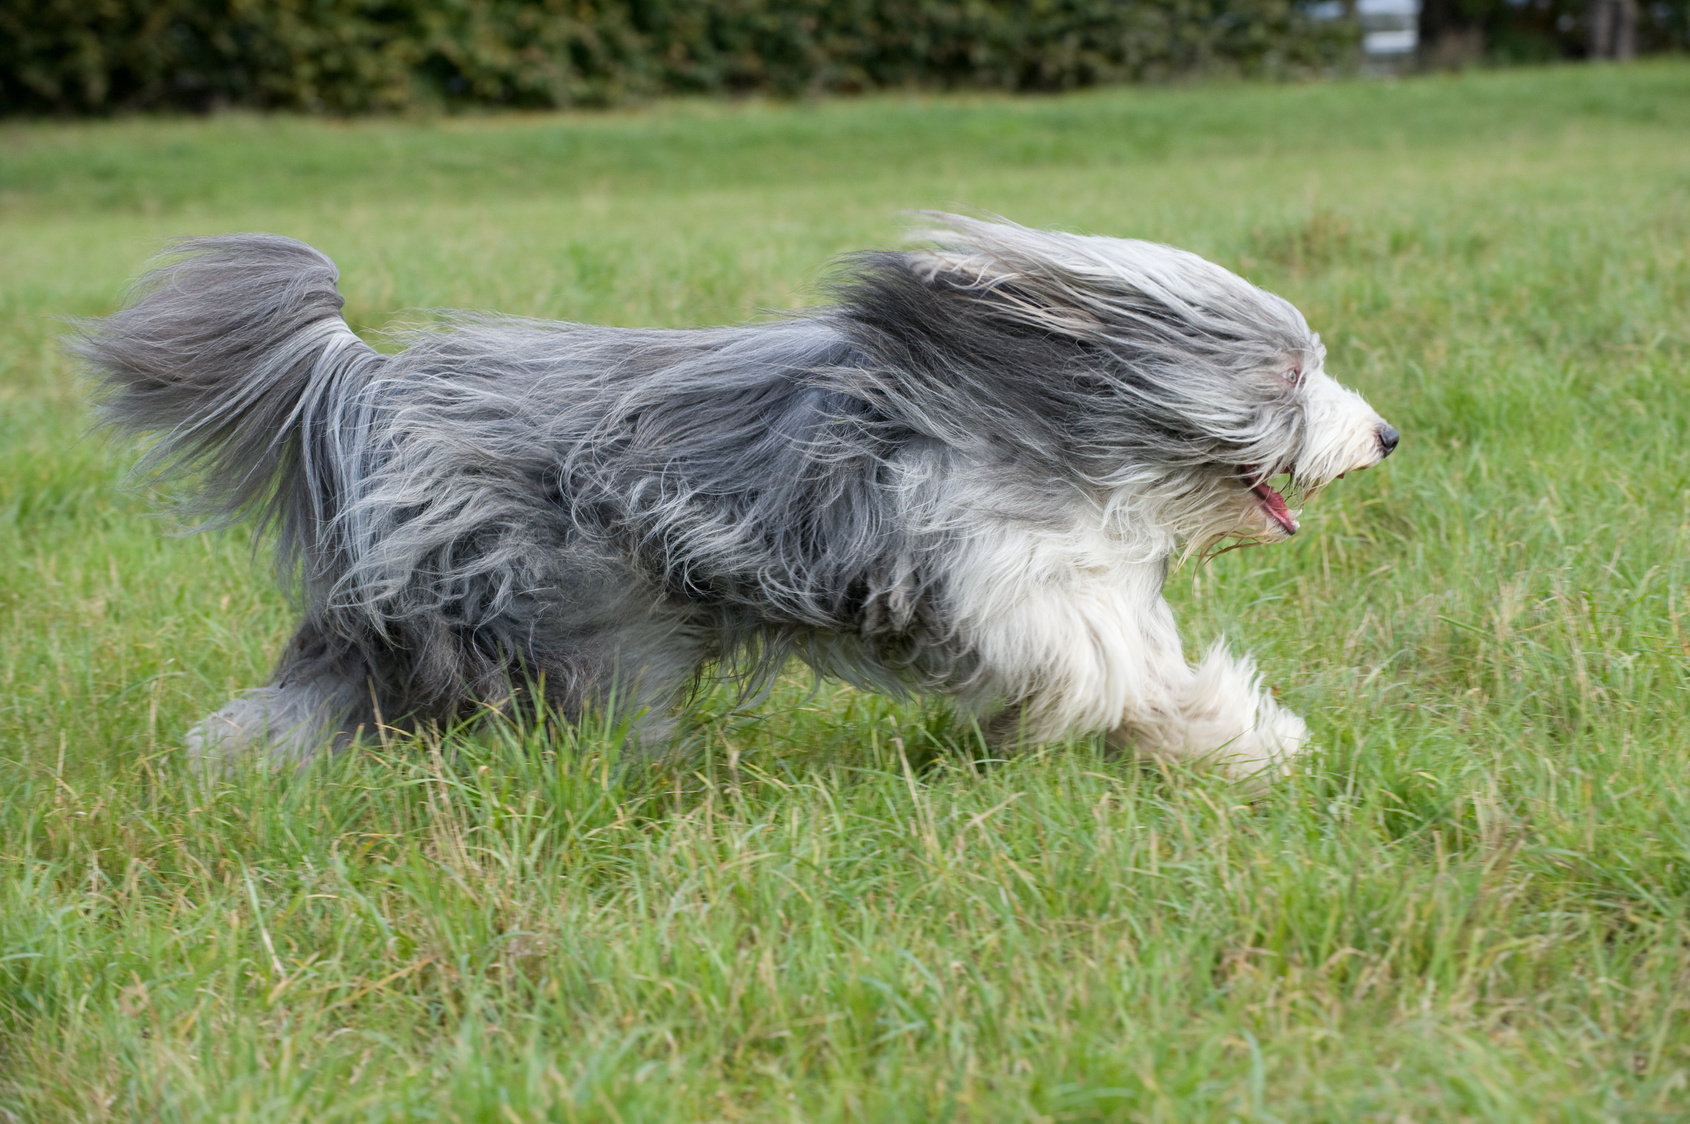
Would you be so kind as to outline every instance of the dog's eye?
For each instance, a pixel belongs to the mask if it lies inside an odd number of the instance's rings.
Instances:
[[[1294,387],[1302,385],[1304,377],[1304,367],[1300,364],[1295,364],[1281,373],[1281,377],[1289,384]]]

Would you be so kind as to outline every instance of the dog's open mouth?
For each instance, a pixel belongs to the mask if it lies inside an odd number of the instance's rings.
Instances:
[[[1259,477],[1251,489],[1260,507],[1267,517],[1269,527],[1277,526],[1288,535],[1296,534],[1299,525],[1284,496],[1269,483],[1272,478],[1283,474],[1279,472],[1270,472]],[[1255,477],[1253,473],[1247,473],[1247,478]]]

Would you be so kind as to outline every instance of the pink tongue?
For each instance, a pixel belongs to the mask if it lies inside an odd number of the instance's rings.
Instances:
[[[1282,495],[1264,482],[1255,486],[1254,491],[1260,498],[1269,515],[1288,532],[1295,533],[1298,527]]]

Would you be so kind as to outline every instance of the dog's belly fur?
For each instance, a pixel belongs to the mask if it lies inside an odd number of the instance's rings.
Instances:
[[[1215,760],[1239,776],[1265,776],[1306,744],[1305,725],[1265,694],[1250,663],[1215,647],[1191,667],[1161,589],[1171,558],[1233,533],[1273,538],[1297,529],[1270,476],[1285,471],[1311,488],[1384,457],[1397,437],[1364,402],[1320,373],[1320,343],[1290,305],[1195,257],[1162,247],[950,220],[963,240],[953,249],[866,258],[838,305],[787,321],[727,329],[654,332],[467,317],[389,357],[368,348],[340,319],[333,264],[305,245],[265,235],[201,240],[156,273],[138,304],[104,321],[77,346],[103,384],[108,422],[163,433],[154,464],[203,468],[202,507],[276,529],[282,571],[298,571],[305,616],[270,685],[242,694],[189,732],[188,750],[202,760],[296,762],[374,731],[540,702],[573,717],[598,709],[637,719],[643,745],[663,745],[683,697],[713,668],[755,687],[791,658],[873,690],[945,692],[1005,743],[1098,733],[1139,752]]]

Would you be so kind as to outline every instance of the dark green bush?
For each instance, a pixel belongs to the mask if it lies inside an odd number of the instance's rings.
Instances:
[[[1422,0],[1420,25],[1423,59],[1432,66],[1485,59],[1493,63],[1539,63],[1590,56],[1592,0]],[[1690,48],[1690,0],[1635,0],[1636,46],[1641,53],[1679,51]]]
[[[0,112],[98,113],[121,109],[202,109],[228,105],[352,113],[459,104],[547,107],[608,104],[668,92],[767,91],[782,94],[901,87],[1051,90],[1214,70],[1269,75],[1328,70],[1348,59],[1357,35],[1350,21],[1313,22],[1290,0],[603,0],[33,0],[0,0]]]

